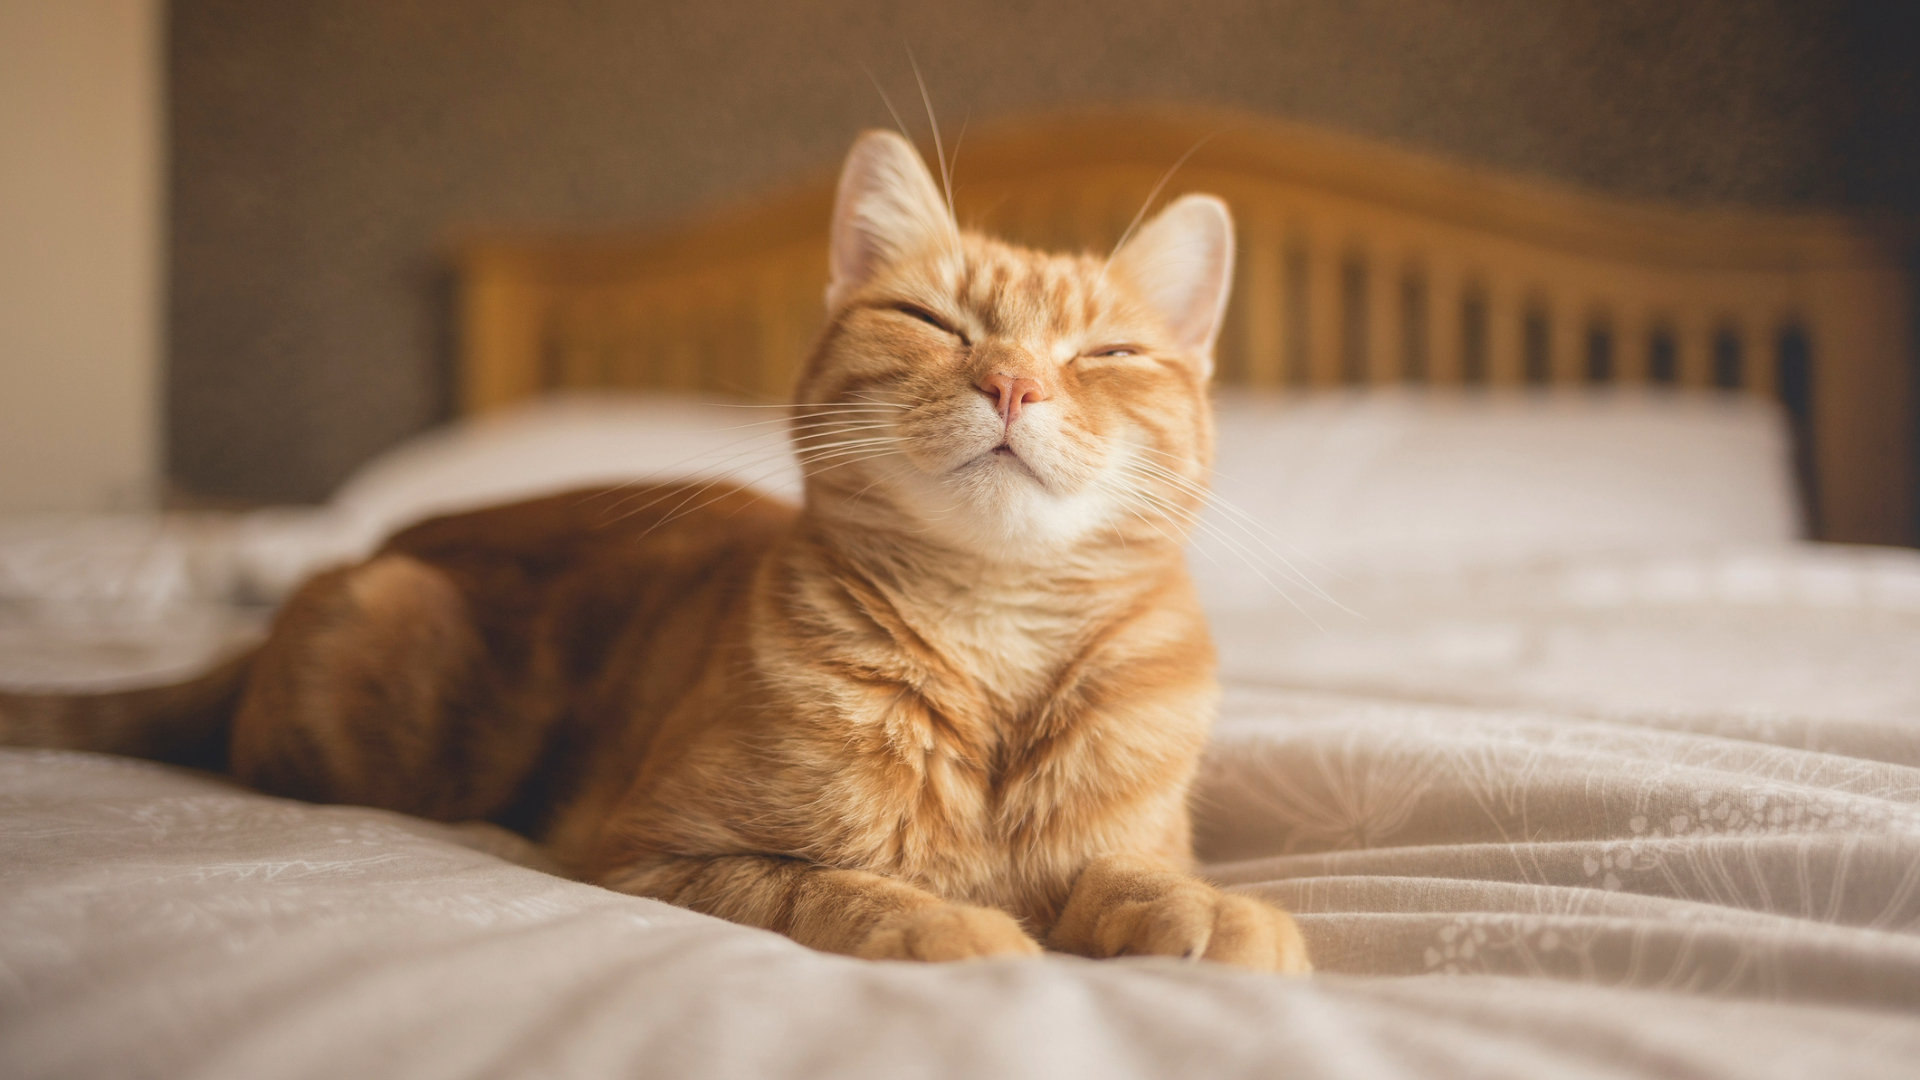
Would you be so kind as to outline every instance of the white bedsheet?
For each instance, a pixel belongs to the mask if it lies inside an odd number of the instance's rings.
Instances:
[[[0,1071],[10,1076],[1165,1076],[1910,1076],[1920,1056],[1920,554],[1806,546],[1704,555],[1547,561],[1465,573],[1354,578],[1330,588],[1359,617],[1316,608],[1317,627],[1276,597],[1218,613],[1228,702],[1196,796],[1200,850],[1213,876],[1298,911],[1322,972],[1301,982],[1170,961],[1046,959],[932,967],[857,962],[810,952],[778,937],[547,876],[512,838],[488,829],[450,829],[379,812],[272,800],[184,771],[94,755],[0,752]],[[141,651],[131,630],[116,651],[86,653],[77,629],[40,653],[42,668],[107,676]]]

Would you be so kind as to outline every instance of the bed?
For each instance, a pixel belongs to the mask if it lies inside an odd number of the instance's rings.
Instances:
[[[1220,642],[1227,702],[1195,796],[1198,847],[1210,877],[1296,911],[1321,973],[1299,981],[1159,960],[871,964],[811,952],[782,938],[552,876],[537,850],[502,830],[273,799],[184,768],[56,750],[0,750],[0,1061],[11,1076],[1562,1076],[1907,1076],[1920,1056],[1920,553],[1803,539],[1897,540],[1898,455],[1833,434],[1907,418],[1848,396],[1902,362],[1898,277],[1859,229],[1831,219],[1724,219],[1608,204],[1259,121],[1176,183],[1247,197],[1239,324],[1223,358],[1216,506],[1189,553]],[[251,640],[292,582],[422,515],[573,484],[647,476],[737,477],[793,493],[794,471],[758,409],[806,332],[809,188],[662,238],[482,238],[463,245],[465,418],[370,462],[324,506],[229,514],[0,520],[0,686],[125,686],[180,676]],[[970,134],[973,197],[1037,239],[1069,239],[1093,217],[1077,202],[1020,197],[1072,174],[1085,190],[1146,190],[1165,168],[1101,158],[1114,116]],[[1133,118],[1149,148],[1216,119]]]

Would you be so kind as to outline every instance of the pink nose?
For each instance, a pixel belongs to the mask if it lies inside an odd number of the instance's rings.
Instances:
[[[1049,399],[1051,395],[1040,381],[1030,378],[1013,376],[997,372],[984,376],[977,384],[980,390],[994,399],[995,410],[1001,415],[1004,423],[1010,425],[1025,405]]]

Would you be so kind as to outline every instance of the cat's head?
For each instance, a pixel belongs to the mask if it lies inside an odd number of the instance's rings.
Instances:
[[[1207,387],[1233,266],[1233,229],[1224,203],[1207,195],[1181,197],[1144,225],[1111,257],[1048,254],[1019,248],[958,228],[923,160],[906,140],[890,132],[868,132],[856,143],[843,170],[833,218],[827,328],[798,385],[793,425],[812,510],[838,521],[915,533],[993,558],[1046,559],[1078,544],[1156,545],[1181,539],[1198,511],[1213,445]]]

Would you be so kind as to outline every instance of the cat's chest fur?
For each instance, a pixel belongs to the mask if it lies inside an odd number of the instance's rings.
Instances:
[[[1038,593],[1028,587],[985,582],[969,587],[945,589],[907,615],[919,637],[942,662],[939,667],[953,690],[978,694],[1008,725],[1043,697],[1080,650],[1098,613],[1098,606],[1067,595]]]
[[[1170,858],[1183,858],[1186,767],[1211,715],[1204,688],[1173,731],[1135,725],[1084,684],[1090,673],[1100,692],[1124,692],[1122,653],[1141,643],[1113,597],[986,581],[923,588],[912,596],[845,604],[826,620],[838,632],[808,643],[805,654],[840,656],[860,675],[820,689],[835,701],[833,714],[815,713],[782,736],[786,757],[822,762],[823,768],[795,770],[791,790],[768,790],[771,799],[805,799],[813,821],[833,824],[804,834],[803,856],[918,881],[946,895],[1038,914],[1065,890],[1074,868],[1121,836],[1145,836],[1144,847],[1171,845]],[[1141,780],[1112,767],[1119,760],[1133,768],[1163,760],[1170,766],[1154,776],[1151,786],[1172,796],[1143,798],[1133,789]]]

